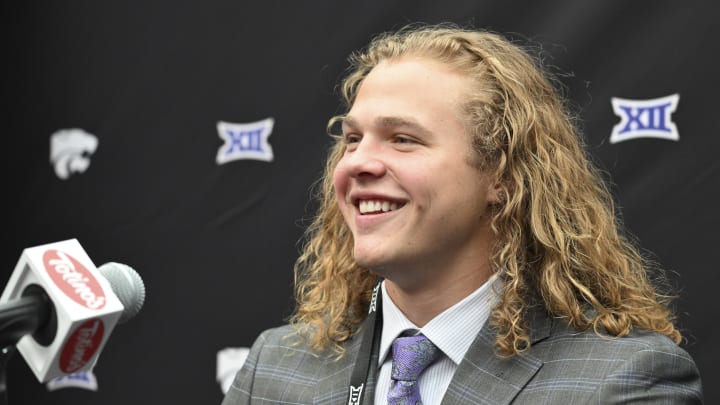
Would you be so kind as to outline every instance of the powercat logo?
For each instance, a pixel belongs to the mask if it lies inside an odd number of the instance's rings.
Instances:
[[[59,367],[65,373],[73,373],[81,369],[94,355],[97,351],[104,335],[104,323],[99,319],[91,319],[76,329],[68,339],[62,350],[59,361]]]
[[[95,135],[91,134],[80,128],[60,129],[50,136],[50,161],[58,178],[66,180],[76,173],[83,173],[89,168],[91,161],[90,159],[97,149],[98,145],[98,139]]]
[[[77,303],[89,309],[95,310],[102,309],[106,303],[106,297],[101,285],[95,277],[77,260],[68,254],[59,250],[51,249],[44,253],[43,258],[43,262],[47,272],[56,286],[67,296]]]

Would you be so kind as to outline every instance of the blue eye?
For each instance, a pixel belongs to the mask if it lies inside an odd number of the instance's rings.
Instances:
[[[406,144],[417,143],[413,138],[403,135],[396,135],[394,141],[395,143]]]
[[[356,134],[351,134],[345,134],[344,137],[344,142],[347,144],[360,142],[361,138],[361,136]]]

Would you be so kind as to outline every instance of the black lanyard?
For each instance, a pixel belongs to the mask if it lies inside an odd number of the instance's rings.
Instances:
[[[379,280],[373,290],[367,317],[362,326],[361,344],[350,382],[347,405],[360,405],[365,391],[365,386],[371,364],[371,356],[374,346],[379,345],[382,328],[382,302],[380,288],[382,280]]]

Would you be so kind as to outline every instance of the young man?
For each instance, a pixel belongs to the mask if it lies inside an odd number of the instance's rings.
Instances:
[[[308,242],[296,265],[297,309],[289,325],[265,331],[257,340],[222,404],[313,404],[394,403],[455,404],[702,403],[700,376],[693,360],[678,344],[682,341],[665,297],[648,280],[649,265],[624,235],[614,215],[613,202],[600,174],[588,160],[572,118],[543,68],[521,48],[493,33],[443,25],[410,27],[375,38],[367,48],[351,57],[352,69],[342,85],[348,113],[331,119],[329,129],[340,123],[343,131],[331,152],[322,186],[320,211],[308,231]],[[400,361],[409,355],[392,342],[408,334],[429,364],[414,381],[402,381]],[[415,358],[408,368],[421,368]]]

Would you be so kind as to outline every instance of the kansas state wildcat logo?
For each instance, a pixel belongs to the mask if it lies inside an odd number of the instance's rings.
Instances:
[[[273,128],[274,121],[272,117],[267,119],[250,123],[231,123],[219,121],[217,125],[218,135],[224,140],[224,144],[219,148],[216,160],[217,164],[223,164],[227,162],[242,159],[249,159],[265,161],[273,161],[273,152],[268,140]]]
[[[676,110],[679,99],[679,93],[668,96],[654,99],[642,100],[636,100],[617,98],[612,98],[611,101],[614,113],[621,117],[621,121],[614,127],[610,139],[610,143],[615,143],[632,139],[647,137],[678,141],[679,137],[676,125],[671,119],[672,113]]]
[[[58,178],[65,180],[69,178],[73,173],[82,173],[86,171],[90,164],[90,157],[96,150],[98,146],[98,139],[93,135],[81,129],[73,128],[60,130],[52,134],[50,140],[50,161]]]

